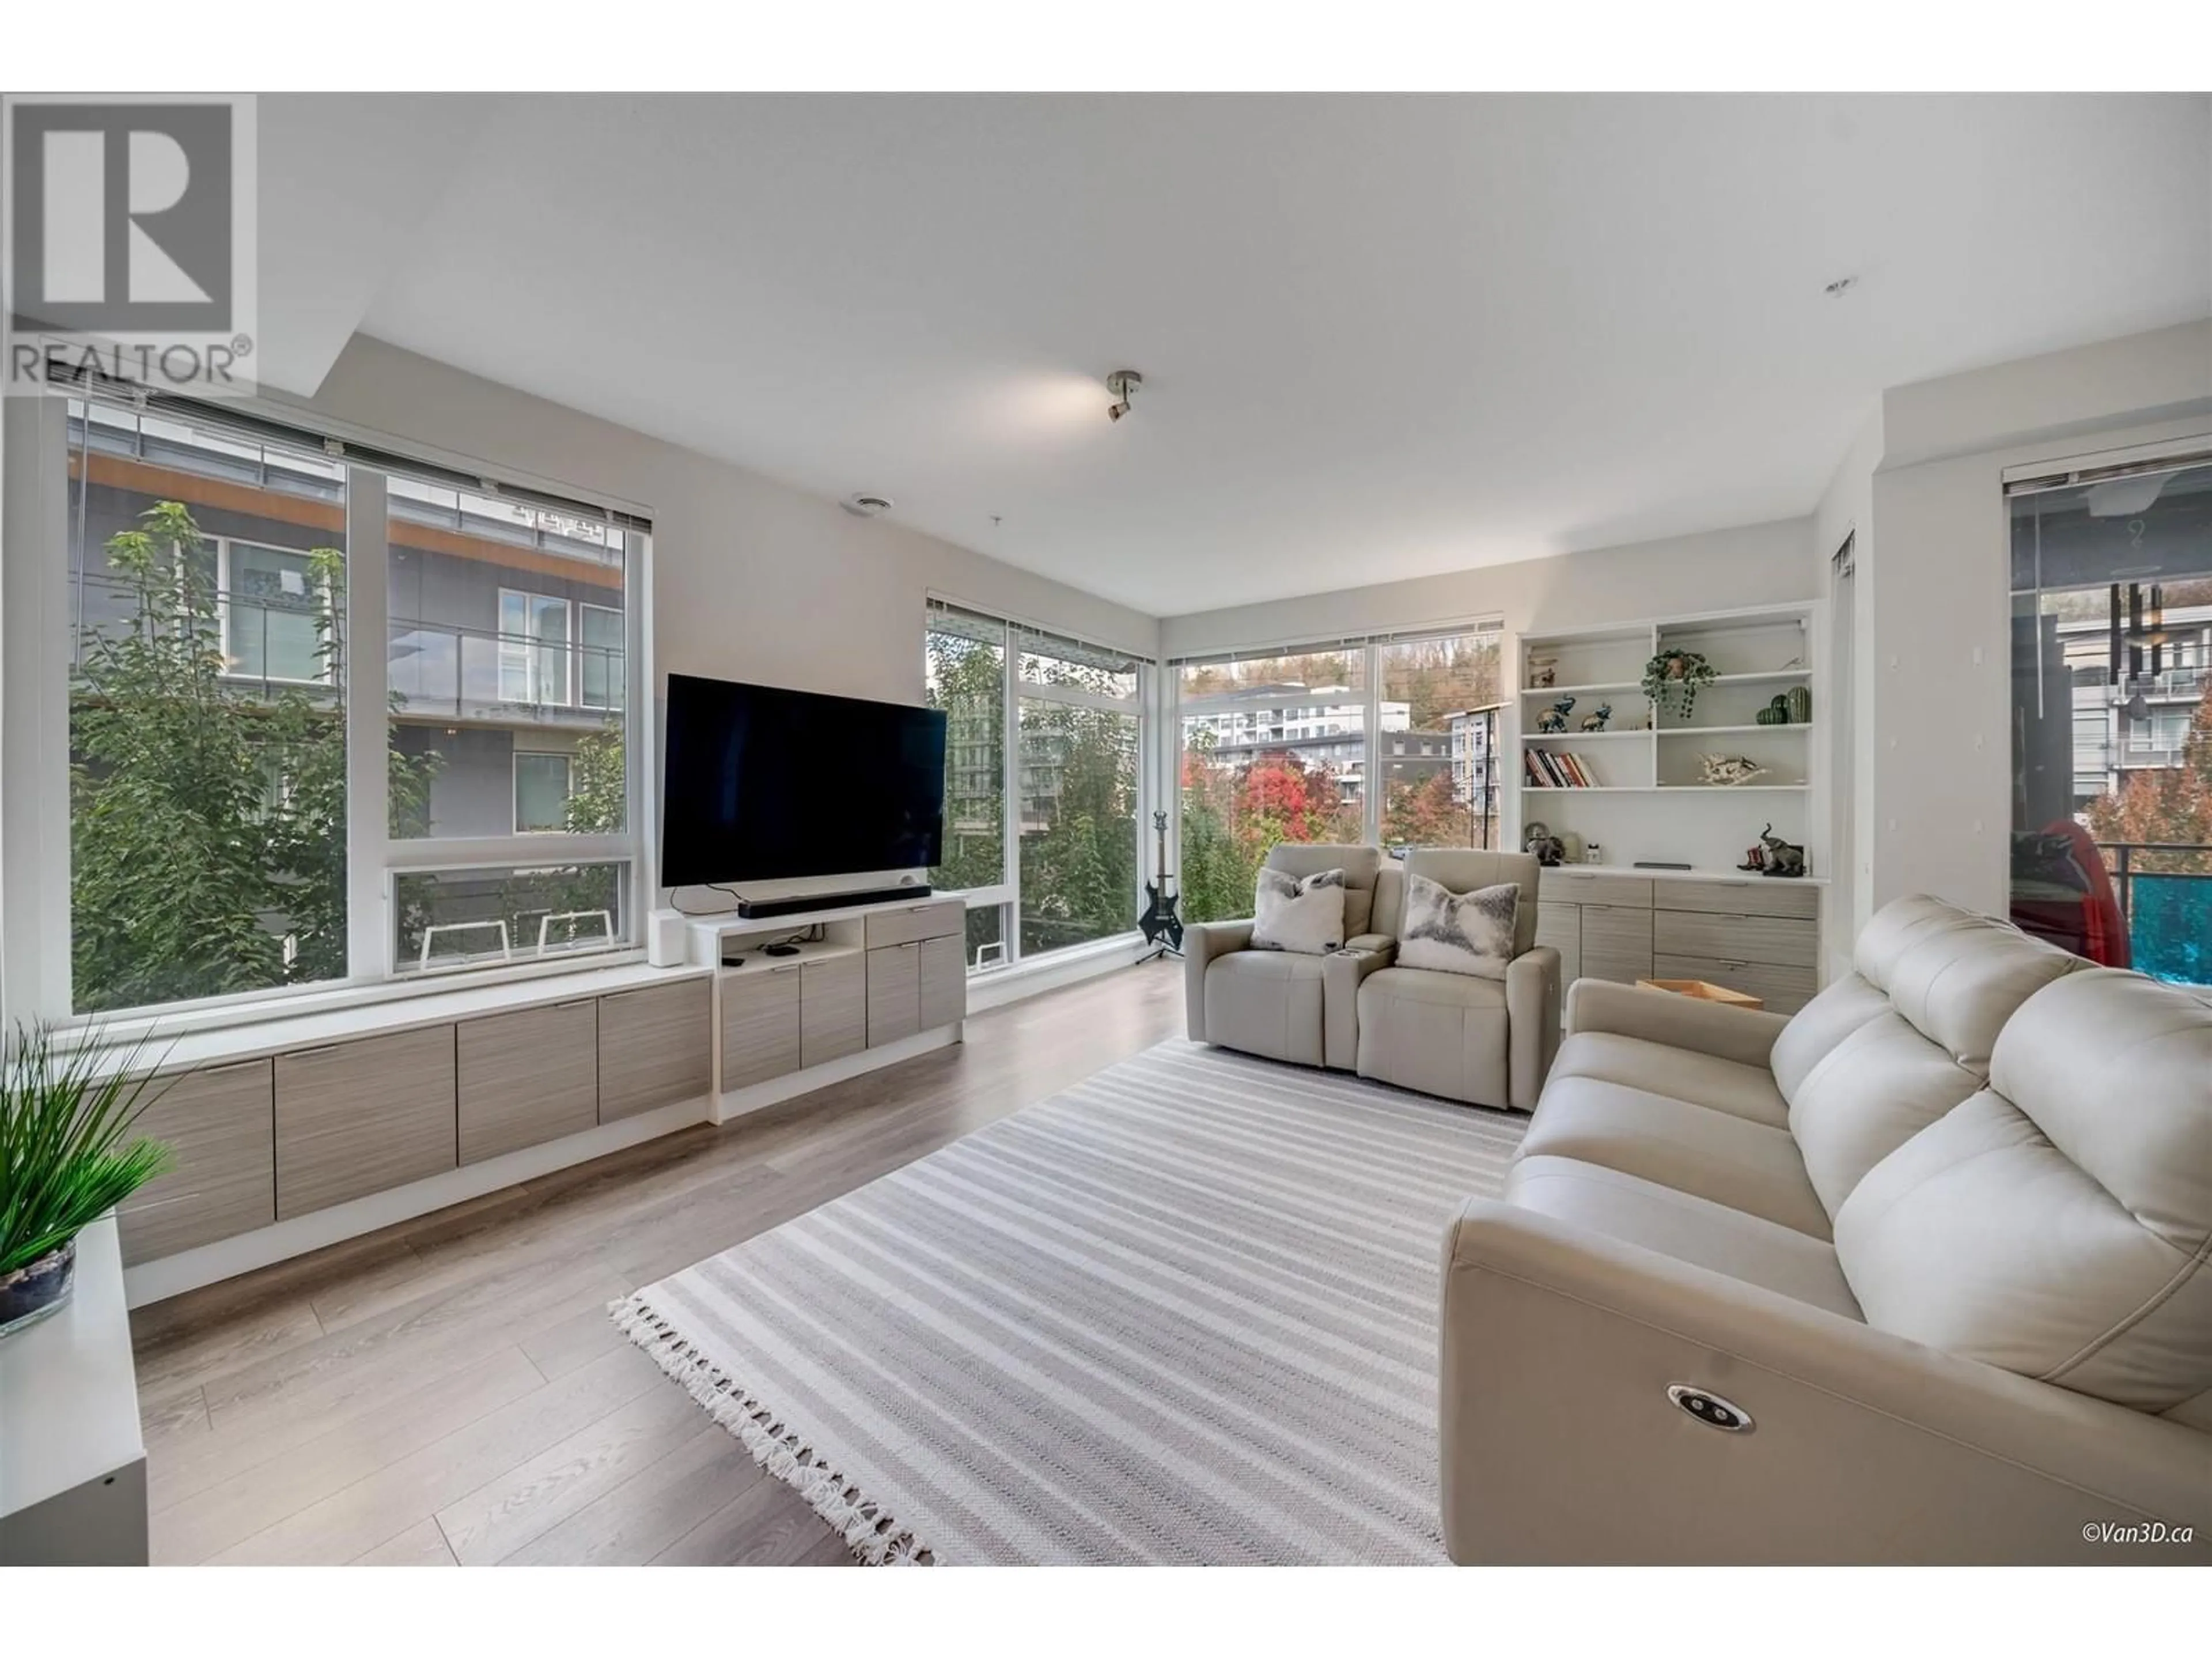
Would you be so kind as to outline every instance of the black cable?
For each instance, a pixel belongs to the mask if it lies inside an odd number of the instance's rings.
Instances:
[[[730,914],[727,909],[688,910],[682,906],[678,896],[685,888],[679,886],[671,889],[671,907],[682,915],[696,918]],[[705,887],[711,890],[720,892],[743,903],[744,896],[724,884],[690,884]]]

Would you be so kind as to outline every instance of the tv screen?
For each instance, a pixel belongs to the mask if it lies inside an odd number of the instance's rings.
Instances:
[[[660,881],[676,886],[911,869],[934,866],[941,857],[945,717],[942,711],[672,674],[668,678]]]

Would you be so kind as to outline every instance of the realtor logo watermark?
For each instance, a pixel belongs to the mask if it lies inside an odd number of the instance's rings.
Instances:
[[[252,94],[114,95],[19,94],[0,99],[0,187],[6,198],[0,220],[0,342],[6,392],[33,392],[95,374],[155,389],[206,395],[248,395],[256,389],[256,108]]]

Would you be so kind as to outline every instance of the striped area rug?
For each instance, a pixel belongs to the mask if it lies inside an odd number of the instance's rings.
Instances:
[[[1173,1040],[614,1305],[617,1322],[774,1474],[799,1490],[865,1560],[971,1564],[1441,1563],[1434,1398],[1442,1231],[1463,1197],[1496,1192],[1526,1121]]]

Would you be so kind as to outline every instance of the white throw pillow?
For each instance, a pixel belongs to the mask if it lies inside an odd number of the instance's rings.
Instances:
[[[1253,947],[1309,954],[1325,954],[1340,948],[1344,939],[1345,872],[1340,868],[1318,872],[1300,880],[1279,871],[1263,866],[1256,881]]]
[[[1520,888],[1509,882],[1456,896],[1434,879],[1409,872],[1396,961],[1398,966],[1503,979],[1513,954]]]

